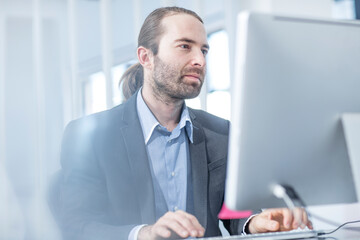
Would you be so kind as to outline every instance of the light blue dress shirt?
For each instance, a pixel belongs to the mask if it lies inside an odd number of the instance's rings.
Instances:
[[[193,127],[188,110],[185,104],[184,105],[179,123],[173,131],[169,132],[166,128],[159,123],[144,101],[140,89],[137,96],[137,109],[144,136],[144,140],[148,156],[154,188],[155,203],[156,211],[156,219],[160,218],[168,211],[175,211],[180,210],[187,211],[187,201],[192,201],[192,189],[188,189],[188,187],[192,188],[189,149],[189,141],[193,143]],[[140,226],[138,226],[131,231],[128,239],[136,239]]]

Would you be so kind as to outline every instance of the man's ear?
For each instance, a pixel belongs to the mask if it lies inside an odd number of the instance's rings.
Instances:
[[[151,50],[141,46],[137,48],[137,54],[139,62],[143,67],[144,68],[148,69],[152,69],[153,67],[153,55]]]

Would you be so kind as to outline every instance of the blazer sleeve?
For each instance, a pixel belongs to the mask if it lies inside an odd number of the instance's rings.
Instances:
[[[62,143],[61,154],[61,162],[62,168],[61,173],[61,179],[58,186],[59,199],[55,212],[64,239],[69,240],[76,240],[84,239],[89,240],[94,239],[112,240],[127,239],[130,232],[135,225],[128,225],[118,222],[117,218],[113,216],[110,207],[107,191],[106,181],[98,162],[96,150],[96,146],[94,146],[94,139],[97,137],[95,124],[90,121],[82,121],[77,120],[70,123],[65,130]]]

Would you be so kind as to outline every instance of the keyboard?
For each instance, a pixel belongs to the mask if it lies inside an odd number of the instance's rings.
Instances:
[[[250,239],[259,240],[276,240],[297,239],[304,239],[317,237],[320,232],[321,231],[311,230],[293,230],[295,231],[279,232],[272,232],[255,234],[241,235],[234,236],[218,237],[201,238],[199,239],[206,240],[252,240]]]

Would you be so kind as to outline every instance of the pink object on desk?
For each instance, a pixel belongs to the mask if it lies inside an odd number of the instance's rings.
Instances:
[[[235,211],[231,210],[226,207],[225,203],[224,203],[221,210],[220,211],[219,215],[218,213],[218,218],[221,219],[234,219],[247,218],[251,216],[252,215],[252,211],[249,210],[245,211]]]

